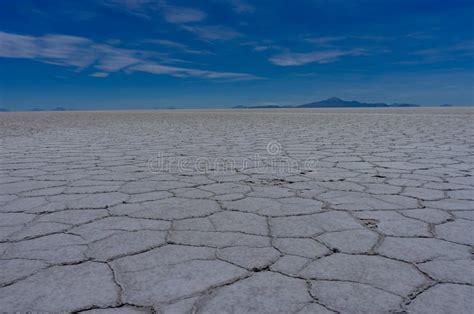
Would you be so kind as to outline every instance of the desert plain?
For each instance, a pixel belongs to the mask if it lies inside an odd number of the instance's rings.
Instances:
[[[472,258],[474,239],[474,108],[416,108],[412,109],[214,110],[99,111],[95,112],[22,112],[0,113],[0,311],[23,311],[105,313],[429,313],[472,313],[474,308],[474,263]]]

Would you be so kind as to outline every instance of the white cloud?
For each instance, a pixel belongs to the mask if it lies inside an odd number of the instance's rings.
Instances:
[[[103,0],[103,3],[107,5],[113,6],[117,6],[126,8],[130,10],[136,10],[140,9],[144,6],[145,6],[159,2],[155,0]]]
[[[344,45],[349,40],[353,41],[354,40],[358,41],[379,42],[386,41],[395,39],[393,37],[372,35],[362,35],[340,36],[325,36],[315,37],[309,34],[305,34],[301,36],[302,41],[307,42],[314,44],[318,46],[329,48],[330,47],[335,48],[336,46],[340,47]]]
[[[72,66],[81,69],[86,67],[93,62],[96,57],[96,52],[93,46],[93,42],[86,38],[73,36],[61,35],[47,35],[37,39],[36,42],[39,46],[38,53],[39,57],[43,58],[52,62],[68,66]]]
[[[24,58],[31,59],[37,57],[36,45],[35,38],[31,36],[20,35],[7,33],[0,31],[0,57],[11,58]]]
[[[286,49],[282,47],[275,44],[274,45],[274,41],[265,39],[266,40],[258,41],[251,41],[241,42],[240,45],[250,47],[255,51],[259,52],[271,50],[286,51]]]
[[[395,37],[389,36],[371,35],[361,35],[357,36],[351,36],[353,37],[351,38],[364,40],[378,42],[383,41],[387,41],[396,39]]]
[[[148,43],[149,43],[163,46],[172,48],[181,49],[183,50],[188,48],[187,46],[181,43],[175,42],[175,41],[159,39],[150,39],[143,42]]]
[[[268,46],[255,46],[254,49],[256,51],[260,51],[258,52],[263,51],[270,49],[270,47]]]
[[[235,12],[242,14],[245,13],[250,13],[254,12],[255,8],[251,5],[244,1],[240,0],[225,0],[232,8]]]
[[[102,71],[107,72],[115,72],[123,69],[131,65],[138,63],[142,61],[139,55],[138,56],[139,52],[132,50],[116,48],[116,47],[104,45],[94,45],[94,49],[98,52],[98,58],[96,63],[94,67]]]
[[[185,7],[180,7],[165,5],[163,8],[163,14],[166,21],[170,23],[179,24],[194,22],[198,22],[204,20],[207,16],[205,12],[197,9]]]
[[[200,38],[204,40],[230,40],[240,36],[242,36],[242,34],[228,27],[216,25],[217,26],[183,26],[182,28],[197,35]]]
[[[205,12],[196,8],[177,6],[167,4],[165,0],[102,0],[103,5],[115,9],[117,9],[136,16],[149,19],[156,13],[161,14],[168,23],[179,24],[203,21],[208,16]]]
[[[305,38],[305,41],[319,45],[323,46],[328,45],[330,45],[336,42],[338,42],[346,39],[346,37],[344,36],[325,36],[323,37],[317,37]]]
[[[413,32],[405,35],[406,38],[409,38],[417,40],[432,39],[435,37],[431,34],[425,32],[419,31],[415,32]]]
[[[85,38],[73,36],[59,35],[49,35],[37,37],[0,32],[0,57],[11,58],[17,58],[36,59],[46,63],[51,63],[59,65],[71,66],[79,68],[83,68],[89,65],[96,58],[95,51],[91,51],[90,46],[92,42]]]
[[[415,51],[411,54],[416,58],[409,60],[403,60],[398,63],[403,64],[426,64],[458,60],[461,58],[472,58],[474,55],[474,41],[463,41],[458,43],[451,46],[448,46],[429,48]]]
[[[103,72],[96,72],[90,75],[90,76],[99,78],[103,78],[109,76],[109,73]]]
[[[96,43],[86,38],[66,35],[47,35],[38,37],[0,32],[0,57],[29,59],[41,62],[74,68],[79,71],[89,68],[95,71],[91,76],[96,77],[105,77],[114,72],[123,71],[129,73],[138,71],[154,74],[171,75],[177,77],[194,77],[212,79],[243,80],[259,79],[259,77],[244,73],[224,72],[178,67],[160,64],[152,58],[153,53],[146,51],[124,49],[109,45]]]
[[[346,56],[359,56],[368,54],[362,49],[352,49],[350,50],[330,50],[313,52],[305,53],[296,53],[290,52],[276,55],[271,57],[269,61],[276,65],[285,66],[298,66],[310,63],[314,63],[316,62],[321,64],[328,63],[336,61],[340,58]]]
[[[160,6],[161,1],[153,0],[101,0],[102,5],[110,8],[119,10],[127,13],[133,15],[143,18],[150,18],[149,14],[154,11],[158,10]]]
[[[261,78],[253,75],[244,73],[224,72],[220,72],[178,67],[171,66],[167,66],[155,63],[146,63],[142,64],[139,64],[128,69],[128,71],[139,71],[154,74],[166,74],[171,75],[177,77],[199,77],[211,79],[217,79],[240,80],[250,80],[261,79]]]
[[[452,56],[454,54],[461,54],[472,55],[474,52],[474,41],[464,41],[451,46],[444,47],[438,48],[432,48],[420,50],[417,51],[413,54],[429,57],[440,57],[448,55]]]
[[[184,44],[173,41],[168,40],[156,39],[148,39],[142,41],[143,43],[150,44],[158,45],[164,47],[171,48],[169,49],[174,49],[187,54],[202,55],[206,55],[215,54],[207,50],[200,50],[192,49],[188,46]]]

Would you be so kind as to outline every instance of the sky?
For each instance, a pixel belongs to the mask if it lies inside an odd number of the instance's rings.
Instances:
[[[291,0],[223,0],[189,1],[152,0],[0,0],[0,107],[10,110],[49,109],[59,106],[70,109],[211,108],[263,105],[298,105],[335,96],[349,100],[394,103],[474,105],[474,0]]]

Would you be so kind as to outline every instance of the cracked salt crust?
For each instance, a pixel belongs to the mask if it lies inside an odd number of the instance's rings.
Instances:
[[[231,313],[373,313],[406,311],[416,313],[471,313],[473,308],[474,152],[474,110],[407,109],[399,110],[364,110],[192,111],[17,113],[0,113],[1,148],[0,153],[0,310],[5,311],[76,311],[88,313]],[[234,168],[232,172],[179,170],[176,164],[163,171],[149,171],[149,160],[162,153],[169,158],[187,157],[192,165],[197,157],[210,158],[225,157],[240,161],[266,155],[266,144],[275,140],[282,147],[278,156],[301,162],[310,157],[317,161],[314,169],[297,169],[263,173],[253,166]]]

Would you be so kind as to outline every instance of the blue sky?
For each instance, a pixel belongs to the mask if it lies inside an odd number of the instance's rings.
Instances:
[[[240,105],[296,105],[334,96],[372,102],[403,102],[427,105],[451,104],[474,105],[474,1],[448,0],[320,0],[272,1],[218,0],[196,1],[146,0],[1,0],[0,5],[0,107],[15,110],[63,106],[72,109],[155,108],[166,107],[189,108],[226,107]]]

